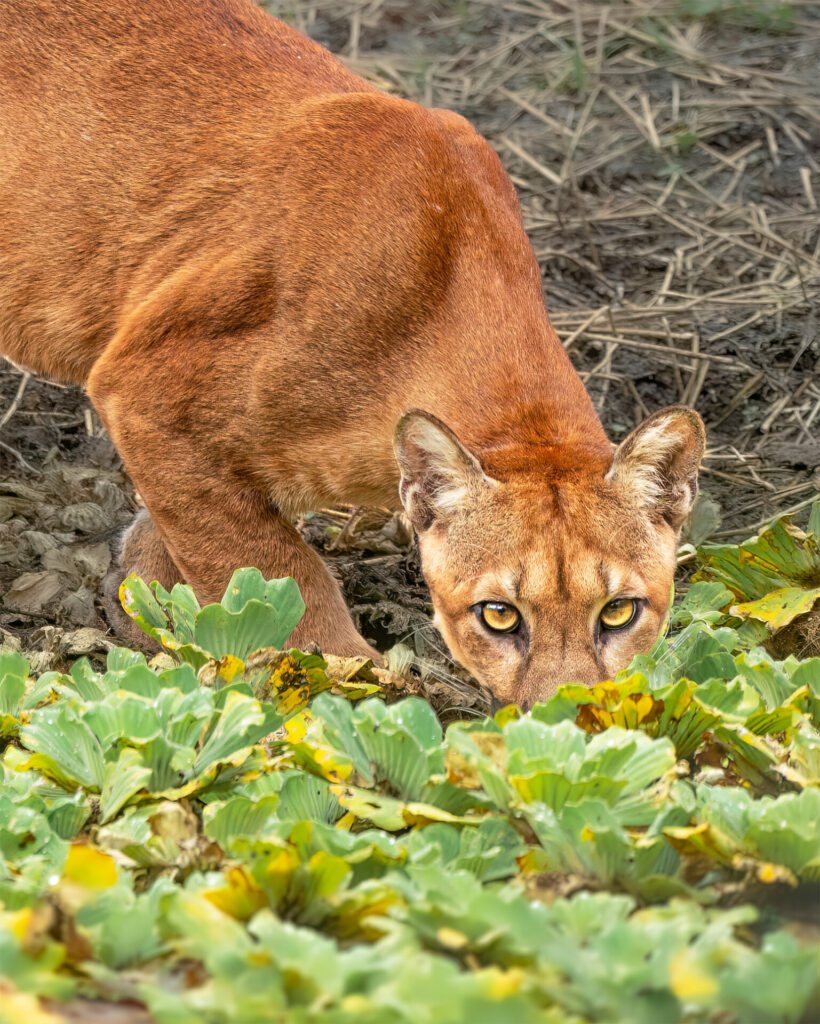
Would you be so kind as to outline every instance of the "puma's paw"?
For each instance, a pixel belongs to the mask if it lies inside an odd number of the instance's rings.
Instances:
[[[150,657],[161,649],[159,644],[143,632],[126,613],[122,607],[119,595],[120,586],[126,574],[118,565],[114,565],[103,579],[102,588],[102,604],[109,627],[117,640],[121,641],[123,646],[140,651]]]

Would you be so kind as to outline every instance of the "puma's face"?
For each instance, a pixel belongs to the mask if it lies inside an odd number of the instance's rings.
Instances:
[[[540,495],[527,483],[509,482],[477,498],[473,512],[454,516],[449,524],[434,526],[420,534],[422,562],[436,612],[435,622],[455,657],[501,701],[528,704],[551,695],[559,683],[591,683],[610,678],[636,654],[647,651],[657,639],[665,621],[676,562],[676,533],[669,525],[655,524],[618,494],[615,487],[600,478],[544,487]]]
[[[401,497],[418,533],[423,569],[434,603],[436,623],[455,657],[501,701],[527,705],[550,696],[562,682],[591,684],[611,677],[637,654],[650,650],[665,624],[675,566],[679,530],[697,491],[697,467],[703,452],[704,432],[700,418],[690,410],[676,407],[654,414],[620,445],[609,468],[600,463],[552,474],[545,468],[494,480],[446,427],[425,413],[410,413],[400,422],[396,447],[402,472]]]

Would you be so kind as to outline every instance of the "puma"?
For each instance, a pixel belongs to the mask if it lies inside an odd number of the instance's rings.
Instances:
[[[257,566],[268,576],[294,576],[309,609],[293,641],[344,654],[372,653],[352,622],[335,580],[290,524],[295,513],[332,504],[404,506],[415,528],[439,628],[456,658],[500,699],[526,703],[548,696],[561,681],[602,681],[653,644],[665,620],[680,527],[693,502],[705,434],[698,414],[679,406],[653,414],[614,450],[545,313],[539,269],[523,227],[515,190],[491,148],[462,117],[386,95],[351,73],[326,50],[244,0],[6,0],[0,6],[0,352],[37,372],[84,384],[147,507],[123,541],[118,580],[131,570],[168,586],[182,578],[206,601],[218,599],[236,566]]]

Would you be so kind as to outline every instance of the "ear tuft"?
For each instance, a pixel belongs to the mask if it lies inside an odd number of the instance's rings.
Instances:
[[[691,509],[697,494],[699,465],[705,451],[705,429],[701,418],[695,411],[683,406],[671,406],[652,414],[625,439],[616,450],[607,478],[617,485],[636,503],[645,508],[651,519],[668,522],[677,531]]]
[[[437,520],[445,519],[463,505],[471,489],[477,486],[488,486],[494,482],[486,476],[478,459],[462,445],[455,433],[444,423],[430,414],[414,408],[403,415],[397,425],[394,438],[394,448],[401,472],[400,497],[403,505],[416,530],[420,532],[428,528]]]

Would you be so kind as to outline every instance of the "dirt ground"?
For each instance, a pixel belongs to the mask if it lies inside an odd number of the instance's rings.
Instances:
[[[740,540],[783,510],[803,514],[820,490],[820,344],[816,327],[820,294],[820,6],[801,0],[628,0],[598,3],[569,0],[288,0],[265,5],[333,50],[355,70],[389,90],[430,105],[454,108],[472,120],[496,148],[519,190],[526,225],[542,268],[545,296],[556,328],[585,380],[613,440],[623,437],[647,412],[676,401],[694,405],[706,419],[710,441],[701,484],[720,511],[700,517],[695,539]],[[82,390],[29,376],[0,361],[0,640],[29,650],[39,671],[115,642],[99,609],[99,587],[121,530],[135,512],[134,491]],[[302,531],[333,562],[364,633],[385,649],[401,640],[418,656],[432,688],[446,704],[454,670],[429,624],[429,604],[410,537],[399,518],[342,508],[304,519]]]

